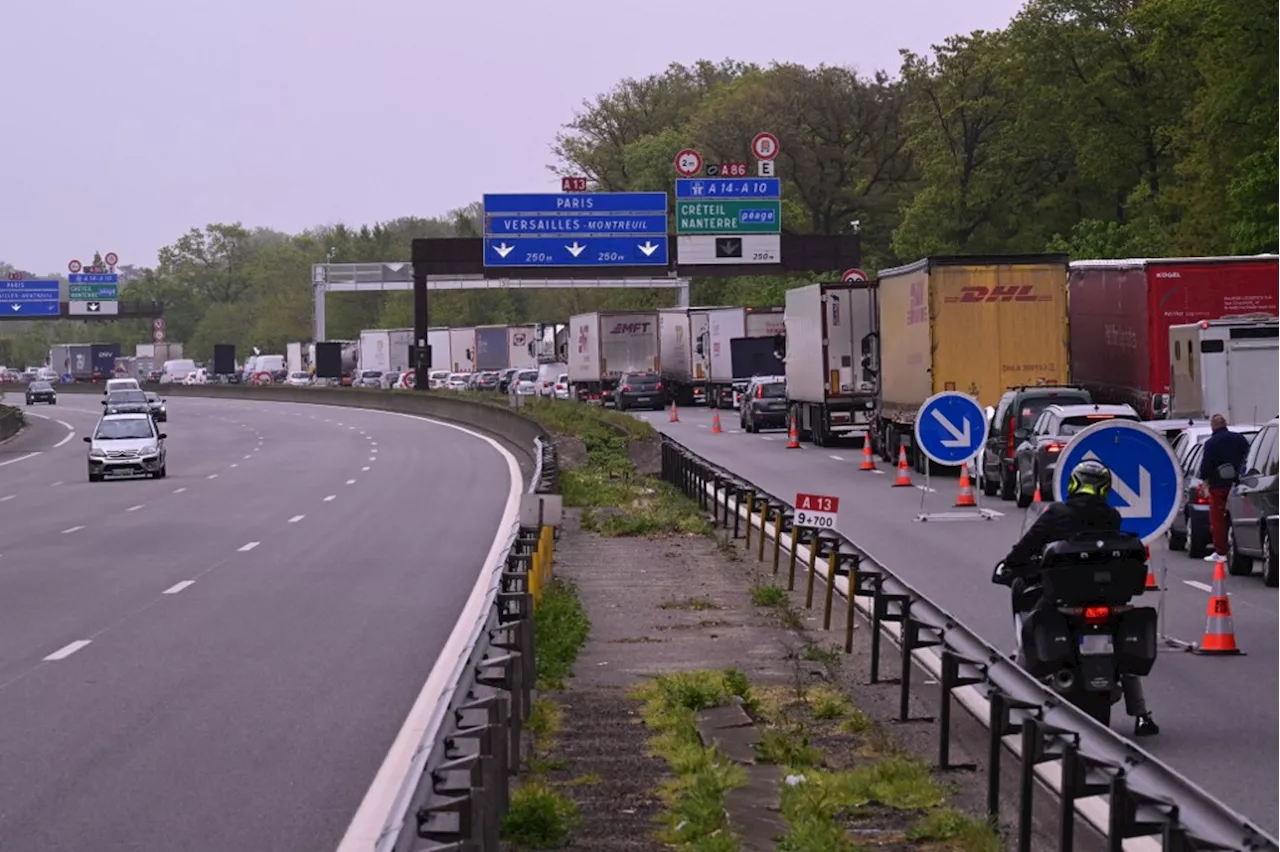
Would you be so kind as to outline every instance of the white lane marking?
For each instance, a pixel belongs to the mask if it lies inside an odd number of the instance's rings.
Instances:
[[[0,502],[5,502],[10,500],[15,499],[16,495],[7,495],[3,497],[0,497]]]
[[[170,595],[177,594],[194,584],[195,581],[191,580],[185,580],[177,583],[163,592],[163,594]]]
[[[352,485],[356,483],[356,479],[348,479],[345,484],[348,485]]]
[[[180,487],[176,489],[175,489],[173,493],[175,494],[179,494],[184,492],[188,489],[185,487]]]
[[[253,452],[257,452],[259,451],[261,447],[260,446],[253,448]]]
[[[247,454],[243,456],[244,461],[245,460],[247,460],[251,458],[251,455]]]
[[[292,517],[288,520],[288,523],[293,524],[299,522],[305,518],[305,514],[300,514]]]
[[[340,427],[345,425],[344,423],[340,422],[339,421],[336,425]]]
[[[985,512],[990,515],[998,517],[1002,517],[1005,516],[1005,513],[996,510],[986,509]]]
[[[930,493],[936,493],[936,490],[930,487],[925,486],[921,485],[915,485],[914,487],[920,490]]]
[[[362,472],[367,472],[372,469],[371,468],[370,466],[366,465],[361,468]],[[370,459],[371,462],[374,459]]]
[[[59,481],[52,482],[51,487],[57,487],[65,483],[64,482],[64,481],[59,480]]]
[[[376,462],[377,458],[376,456],[370,456],[368,460],[370,462]]]
[[[709,427],[705,424],[697,424],[699,428],[702,428],[705,429]]]
[[[370,451],[373,454],[375,454],[379,451],[375,448],[371,448]]]
[[[20,462],[41,455],[41,451],[35,451],[6,461],[0,462],[0,467],[2,467]]]
[[[70,441],[75,437],[75,432],[69,424],[66,424],[61,421],[57,421],[62,425],[66,426],[70,430],[66,436],[57,443],[52,446],[56,449],[61,447]]]
[[[128,508],[126,511],[131,512],[137,511],[143,508],[145,504],[138,504]]]
[[[842,462],[845,460],[842,456],[832,454],[828,457],[834,460]]]
[[[774,440],[774,436],[757,436],[762,440],[770,441]]]
[[[885,475],[886,473],[885,471],[878,469],[873,469],[873,473],[880,475]]]
[[[231,463],[229,467],[232,468],[236,468],[238,467],[238,463]]]
[[[85,528],[83,525],[78,525],[62,530],[62,534],[68,534],[76,532]]]
[[[1212,586],[1198,581],[1190,580],[1184,580],[1183,583],[1187,585],[1207,593],[1212,593]]]
[[[252,550],[258,546],[261,543],[257,541],[251,541],[242,546],[238,548],[238,552],[247,552]]]
[[[92,640],[76,640],[47,656],[43,658],[46,661],[59,661],[65,659],[81,649],[89,645]]]
[[[453,424],[398,412],[385,412],[394,416],[410,417],[455,430],[487,444],[506,460],[509,478],[508,495],[492,546],[481,564],[486,567],[478,572],[473,588],[413,705],[337,848],[337,852],[355,852],[372,848],[376,845],[422,741],[438,734],[431,726],[437,705],[454,675],[453,670],[484,610],[485,599],[495,570],[508,546],[508,538],[517,521],[523,489],[523,477],[515,457],[497,441],[475,431]]]
[[[211,480],[217,478],[219,474],[215,473],[207,476],[207,479]]]
[[[357,428],[354,426],[349,426],[348,429],[353,431]]]
[[[336,499],[336,495],[329,495],[322,499],[325,502],[331,502]]]
[[[376,441],[371,439],[371,444],[369,444],[373,447],[375,447],[378,445]]]

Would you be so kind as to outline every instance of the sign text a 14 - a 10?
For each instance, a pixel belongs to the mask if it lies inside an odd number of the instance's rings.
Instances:
[[[835,527],[838,513],[839,497],[813,494],[798,493],[795,502],[794,524],[798,526],[823,529],[831,529]]]

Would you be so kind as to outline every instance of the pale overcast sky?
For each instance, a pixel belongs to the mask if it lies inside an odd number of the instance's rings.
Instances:
[[[41,274],[64,269],[72,257],[87,261],[94,250],[118,252],[122,264],[152,265],[157,251],[192,226],[233,221],[291,231],[337,221],[356,225],[408,215],[431,216],[476,200],[484,193],[559,189],[547,169],[553,136],[580,103],[625,77],[639,77],[703,58],[852,65],[863,71],[899,68],[898,48],[924,51],[950,34],[1005,26],[1022,0],[786,0],[656,0],[610,3],[594,0],[451,2],[421,0],[0,0],[0,28],[9,55],[0,82],[7,127],[0,140],[0,259]]]

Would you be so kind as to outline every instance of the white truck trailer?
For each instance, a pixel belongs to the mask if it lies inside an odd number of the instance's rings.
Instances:
[[[572,395],[580,400],[608,404],[613,402],[613,392],[619,378],[628,371],[658,371],[660,367],[659,311],[625,311],[621,312],[598,312],[576,315],[570,318],[568,348],[568,369]]]
[[[1280,375],[1280,319],[1265,315],[1251,315],[1169,326],[1171,392],[1171,418],[1206,418],[1221,413],[1230,424],[1263,424],[1278,415]]]

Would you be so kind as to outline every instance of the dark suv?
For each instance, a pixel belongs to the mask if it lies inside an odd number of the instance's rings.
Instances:
[[[752,378],[743,394],[740,406],[740,420],[742,431],[751,432],[758,431],[763,428],[786,428],[788,414],[785,378],[780,376],[767,376]]]
[[[985,496],[1000,495],[1001,499],[1014,500],[1016,493],[1016,466],[1015,457],[1017,448],[1030,434],[1042,411],[1051,405],[1073,405],[1092,404],[1093,400],[1088,391],[1074,386],[1047,385],[1012,387],[1002,395],[995,409],[978,469],[979,481]]]
[[[638,371],[622,374],[614,391],[615,405],[618,411],[622,411],[631,408],[650,408],[654,410],[662,410],[666,399],[660,375],[651,371]]]
[[[1278,512],[1277,485],[1280,477],[1280,421],[1272,418],[1254,438],[1237,482],[1228,494],[1227,505],[1229,515],[1228,534],[1228,571],[1234,575],[1252,574],[1255,560],[1262,563],[1264,585],[1275,587],[1280,581],[1280,571],[1277,567],[1277,516]]]
[[[1120,419],[1137,422],[1140,418],[1136,410],[1127,404],[1113,405],[1055,405],[1046,406],[1029,433],[1019,445],[1015,454],[1015,495],[1018,508],[1025,508],[1031,504],[1038,489],[1042,502],[1052,502],[1055,498],[1053,491],[1056,464],[1061,452],[1076,434],[1099,422]]]

